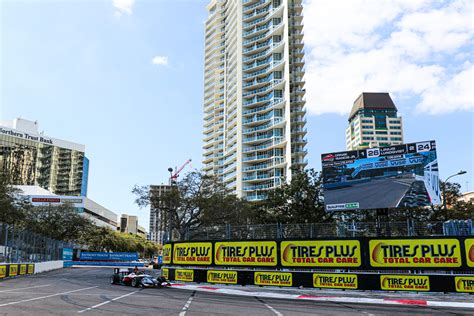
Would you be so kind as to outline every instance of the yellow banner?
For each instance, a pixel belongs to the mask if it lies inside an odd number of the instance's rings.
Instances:
[[[348,289],[358,289],[358,280],[357,275],[353,274],[327,274],[313,273],[313,286],[317,288],[325,288]]]
[[[455,277],[455,284],[456,290],[457,292],[461,292],[474,293],[474,277]]]
[[[162,252],[162,260],[163,264],[171,264],[171,253],[172,247],[171,249],[171,244],[165,244],[167,245],[163,245]]]
[[[192,270],[177,269],[176,271],[175,269],[175,280],[179,281],[192,282],[194,279],[194,271]]]
[[[417,239],[413,240],[407,239],[401,240],[370,240],[369,244],[370,252],[370,263],[372,267],[408,267],[412,268],[419,267],[436,267],[441,268],[456,267],[460,267],[462,263],[460,247],[460,242],[456,239]]]
[[[7,269],[6,265],[1,265],[0,268],[0,278],[4,278],[6,277],[6,273]]]
[[[283,266],[302,267],[359,267],[361,264],[361,257],[360,242],[357,240],[320,240],[318,241],[285,241],[281,242],[281,262]]]
[[[221,265],[266,266],[277,266],[277,244],[273,241],[256,241],[254,242],[215,242],[215,248],[214,259],[216,265]]]
[[[474,239],[470,238],[465,240],[465,246],[467,262],[467,266],[470,267],[474,267]]]
[[[27,272],[27,265],[25,264],[21,264],[20,267],[20,273],[18,274],[22,275],[25,275]]]
[[[165,277],[167,281],[169,278],[169,269],[167,268],[162,268],[161,271],[161,276]]]
[[[176,264],[203,265],[208,265],[212,263],[212,243],[208,242],[204,242],[200,243],[175,243],[173,251],[173,263]]]
[[[430,289],[429,276],[415,276],[393,275],[380,275],[381,289],[384,290],[396,290],[419,291],[429,291]]]
[[[16,276],[18,272],[18,265],[9,265],[9,276]]]
[[[254,284],[257,285],[261,285],[282,286],[292,286],[292,274],[290,273],[268,272],[255,272],[254,275]]]
[[[208,270],[207,273],[207,282],[212,283],[235,284],[237,284],[237,271],[226,271],[212,270]]]
[[[28,264],[28,272],[26,273],[30,274],[33,274],[34,272],[34,264]]]

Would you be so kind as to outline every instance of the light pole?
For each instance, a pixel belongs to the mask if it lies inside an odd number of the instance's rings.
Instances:
[[[172,223],[172,209],[171,200],[169,201],[168,210],[168,224],[167,222],[168,230],[168,241],[171,242],[172,240],[172,228],[173,230]],[[168,168],[168,172],[170,173],[169,186],[170,184],[170,192],[172,191],[173,181],[173,168],[169,167],[171,168]]]
[[[455,174],[454,174],[450,176],[444,181],[443,186],[443,207],[445,211],[447,209],[446,202],[446,184],[447,184],[449,179],[456,176],[465,174],[468,172],[466,171],[460,170],[460,171]]]

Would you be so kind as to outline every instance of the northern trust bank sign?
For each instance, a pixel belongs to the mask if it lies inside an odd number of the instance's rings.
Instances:
[[[85,148],[84,145],[79,144],[62,140],[35,134],[33,133],[17,130],[5,127],[0,127],[0,136],[3,135],[11,136],[17,138],[36,142],[68,149],[84,152]]]

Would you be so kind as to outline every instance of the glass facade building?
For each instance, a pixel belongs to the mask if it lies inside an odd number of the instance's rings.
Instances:
[[[1,122],[0,129],[0,172],[6,172],[10,174],[15,185],[37,185],[57,195],[79,196],[86,195],[87,189],[88,161],[84,154],[84,146],[40,135],[37,130],[36,122],[17,119],[13,121]]]

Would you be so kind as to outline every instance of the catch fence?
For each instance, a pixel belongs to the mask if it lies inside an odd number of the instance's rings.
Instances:
[[[67,248],[73,248],[78,246],[76,245],[62,241],[55,240],[12,225],[0,223],[0,262],[12,263],[27,262],[39,262],[57,260],[62,260],[62,249]]]
[[[341,222],[319,223],[287,224],[278,223],[274,224],[246,225],[227,225],[203,227],[192,229],[186,229],[181,234],[176,231],[173,234],[172,241],[226,240],[263,240],[306,239],[335,237],[339,238],[356,237],[406,237],[429,236],[474,236],[474,228],[472,220],[461,221],[431,222],[421,222],[412,220],[408,220],[403,222]]]

